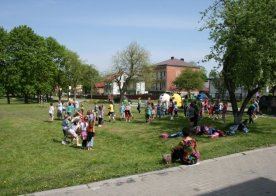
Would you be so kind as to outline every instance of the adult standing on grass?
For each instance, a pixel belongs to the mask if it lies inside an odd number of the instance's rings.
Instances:
[[[50,103],[49,112],[50,121],[53,121],[54,115],[54,108],[53,103]]]

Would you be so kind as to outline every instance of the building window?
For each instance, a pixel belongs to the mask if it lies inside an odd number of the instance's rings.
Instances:
[[[161,73],[161,78],[164,79],[166,75],[166,72],[164,71],[162,72]]]

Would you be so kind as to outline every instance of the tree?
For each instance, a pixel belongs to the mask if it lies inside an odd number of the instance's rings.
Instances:
[[[8,33],[4,28],[0,27],[0,78],[1,76],[0,84],[1,88],[4,92],[6,95],[7,99],[7,103],[10,104],[10,94],[15,92],[16,87],[18,87],[19,81],[18,73],[17,69],[14,65],[10,64],[8,52]]]
[[[66,48],[58,43],[54,38],[50,37],[49,37],[44,41],[46,41],[46,45],[48,52],[49,57],[50,55],[51,61],[55,66],[57,70],[55,76],[53,76],[54,81],[55,85],[58,89],[58,91],[59,101],[61,98],[61,93],[62,95],[61,89],[67,87],[65,77],[66,79],[65,70],[65,54]]]
[[[199,66],[201,71],[202,71],[203,75],[202,74],[204,81],[208,81],[207,72],[206,68],[203,66],[198,65],[198,63],[194,61],[193,61],[188,62],[192,65],[197,66]]]
[[[81,80],[82,66],[81,60],[79,58],[78,54],[74,52],[67,49],[66,48],[65,57],[65,73],[67,77],[67,83],[71,86],[73,87],[74,95],[74,99],[76,96],[76,89],[77,85],[79,85]]]
[[[8,46],[7,50],[9,58],[8,65],[14,71],[16,71],[16,76],[19,77],[20,81],[17,86],[22,95],[24,95],[24,102],[28,104],[28,99],[30,95],[34,95],[38,91],[46,88],[50,93],[52,90],[52,80],[53,72],[55,72],[55,68],[51,61],[47,51],[44,38],[37,35],[30,27],[24,26],[19,26],[12,29],[9,33]]]
[[[203,72],[200,70],[193,70],[190,68],[183,70],[181,74],[177,77],[173,83],[177,86],[175,87],[181,90],[186,90],[188,93],[188,97],[192,97],[190,95],[191,90],[201,89],[203,87],[204,81],[203,76]]]
[[[82,67],[83,70],[81,74],[82,75],[81,80],[85,94],[90,94],[91,100],[92,98],[93,90],[95,86],[96,82],[100,81],[101,78],[99,73],[97,69],[92,65],[87,64],[83,64]]]
[[[252,0],[216,0],[206,11],[202,13],[205,20],[205,25],[202,29],[210,29],[210,39],[214,41],[210,54],[207,56],[207,60],[214,59],[222,66],[222,72],[227,90],[228,90],[233,111],[234,123],[239,123],[242,119],[243,112],[248,103],[255,93],[267,85],[275,83],[276,73],[276,29],[275,14],[276,0],[270,0],[258,1]],[[237,100],[235,96],[235,89],[240,86],[244,86],[249,91],[239,111],[237,105]]]
[[[145,89],[147,90],[151,90],[153,85],[156,83],[156,70],[155,72],[156,66],[154,65],[148,65],[144,66],[141,73],[142,73],[140,77],[139,75],[140,81],[144,81],[145,83]]]
[[[114,72],[119,75],[118,76],[115,80],[119,88],[120,96],[120,100],[122,100],[123,96],[127,90],[128,87],[132,79],[139,77],[142,75],[144,67],[148,65],[149,65],[149,53],[135,42],[133,42],[129,44],[129,45],[126,49],[121,52],[119,52],[114,56],[113,61],[113,66]],[[126,77],[123,83],[121,83],[122,79],[123,73],[125,73]]]

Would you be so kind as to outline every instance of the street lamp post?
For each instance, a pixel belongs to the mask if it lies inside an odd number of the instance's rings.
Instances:
[[[68,99],[69,102],[70,98],[71,86],[69,86]]]
[[[59,88],[59,100],[61,100],[62,92],[62,88]]]

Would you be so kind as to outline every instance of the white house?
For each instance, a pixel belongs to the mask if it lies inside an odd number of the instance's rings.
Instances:
[[[119,89],[118,80],[119,80],[120,85],[122,88],[124,83],[125,83],[127,76],[127,74],[123,73],[115,73],[117,74],[112,74],[105,77],[104,81],[100,82],[96,84],[96,87],[99,86],[99,89],[97,89],[98,93],[101,87],[102,89],[101,94],[108,95],[119,95],[120,93]],[[145,90],[145,82],[141,81],[137,82],[133,80],[134,81],[131,81],[128,87],[128,93],[139,94],[143,94],[147,93]],[[100,85],[101,84],[103,85]]]

